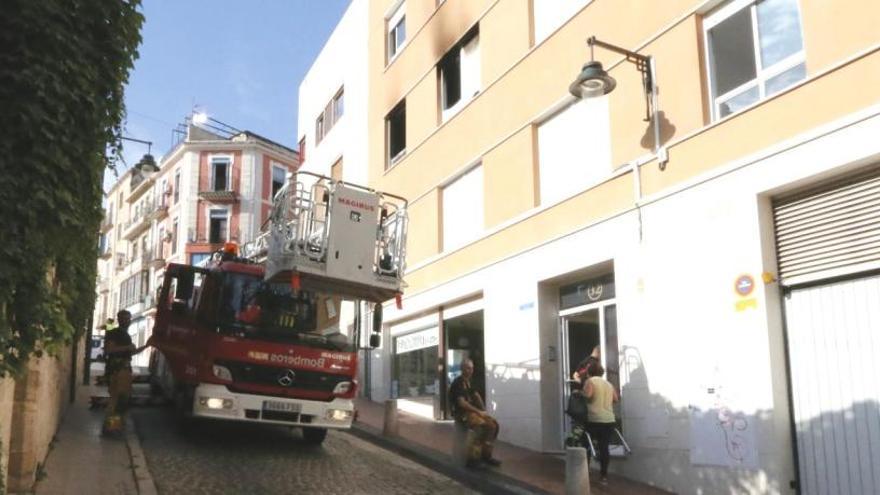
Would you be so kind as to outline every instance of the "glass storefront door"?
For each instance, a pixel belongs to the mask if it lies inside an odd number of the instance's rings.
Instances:
[[[577,384],[572,383],[571,379],[579,364],[589,356],[598,347],[601,362],[606,371],[605,377],[619,392],[619,357],[616,318],[616,305],[612,303],[600,303],[591,307],[577,308],[560,313],[561,338],[563,353],[561,362],[563,375],[566,379],[563,389],[563,411],[572,390]],[[566,416],[564,432],[566,436],[570,430],[570,423]],[[615,413],[620,418],[619,403],[615,407]]]

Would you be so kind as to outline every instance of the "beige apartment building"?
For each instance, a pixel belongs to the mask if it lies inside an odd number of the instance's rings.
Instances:
[[[284,185],[287,175],[297,169],[300,159],[296,151],[248,131],[241,131],[212,120],[196,125],[188,118],[180,141],[160,160],[158,172],[143,173],[133,167],[118,179],[107,194],[106,213],[101,229],[96,306],[93,320],[97,328],[120,309],[127,309],[134,315],[129,331],[136,345],[141,346],[151,334],[156,307],[156,295],[168,263],[200,264],[230,241],[243,245],[256,237],[269,214],[272,196]],[[149,355],[144,353],[135,357],[134,365],[147,367]]]
[[[632,451],[612,464],[612,471],[681,493],[876,493],[880,490],[880,369],[873,360],[880,351],[880,200],[880,3],[869,0],[592,0],[369,0],[368,5],[368,177],[371,186],[410,199],[407,288],[402,309],[386,306],[383,347],[369,353],[363,392],[374,400],[397,397],[401,408],[440,420],[448,417],[445,391],[464,356],[475,358],[479,385],[506,441],[549,454],[562,451],[569,426],[562,410],[570,387],[564,382],[578,362],[599,345],[609,379],[621,390],[620,425]],[[609,78],[570,88],[592,52],[617,85],[606,94]]]

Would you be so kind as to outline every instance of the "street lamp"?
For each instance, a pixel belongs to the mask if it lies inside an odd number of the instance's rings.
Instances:
[[[656,70],[653,57],[640,54],[609,43],[598,40],[594,35],[586,39],[590,49],[591,60],[584,64],[581,71],[569,87],[570,93],[581,100],[606,95],[616,88],[616,80],[603,69],[601,62],[594,60],[593,47],[598,46],[625,56],[627,61],[635,64],[637,70],[641,71],[646,103],[646,122],[652,122],[654,141],[653,151],[656,155],[660,150],[660,133],[657,106]],[[665,159],[661,159],[660,169],[665,168]]]
[[[135,164],[134,169],[141,173],[151,173],[158,172],[159,168],[154,158],[150,153],[152,142],[128,137],[120,136],[122,140],[137,142],[148,146],[148,152]]]

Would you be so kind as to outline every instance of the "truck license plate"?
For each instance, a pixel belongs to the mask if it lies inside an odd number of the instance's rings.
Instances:
[[[301,405],[297,403],[284,402],[270,401],[263,401],[263,410],[272,411],[284,412],[299,413],[301,409]]]

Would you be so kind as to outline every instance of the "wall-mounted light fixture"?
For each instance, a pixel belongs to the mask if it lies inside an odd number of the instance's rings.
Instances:
[[[125,140],[148,145],[148,151],[138,162],[134,167],[135,170],[141,173],[151,173],[158,172],[159,168],[154,158],[150,153],[152,142],[123,136],[119,136],[123,140]]]
[[[586,99],[606,95],[616,88],[616,80],[604,70],[600,61],[594,60],[594,46],[598,46],[625,56],[627,61],[635,64],[637,69],[641,72],[646,104],[646,122],[652,122],[654,138],[653,152],[658,155],[661,170],[665,168],[665,154],[660,151],[660,126],[657,105],[656,69],[653,57],[640,54],[609,43],[599,40],[594,36],[587,38],[587,43],[590,48],[590,60],[584,64],[581,71],[569,87],[570,93],[579,99]]]

